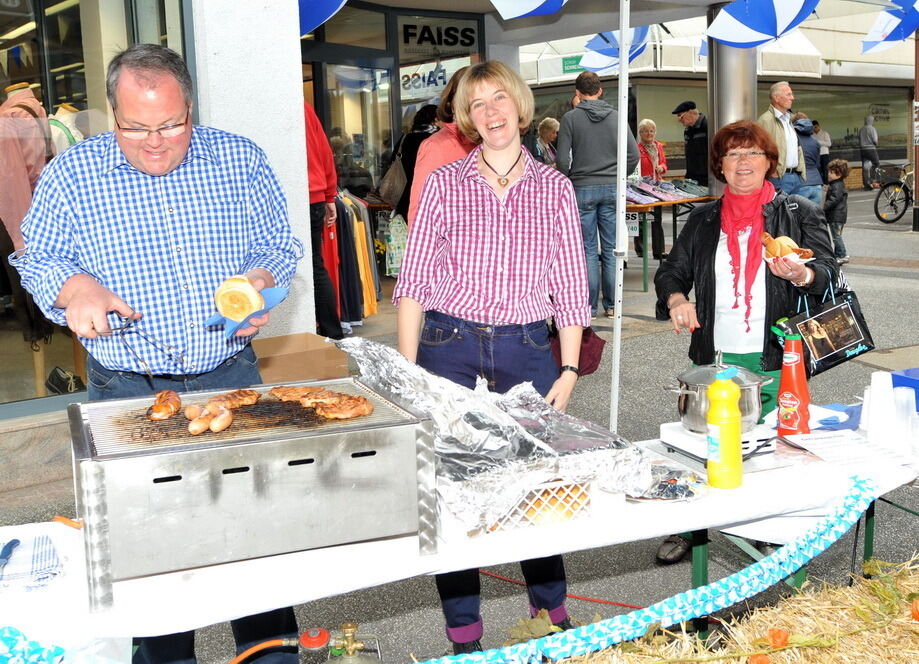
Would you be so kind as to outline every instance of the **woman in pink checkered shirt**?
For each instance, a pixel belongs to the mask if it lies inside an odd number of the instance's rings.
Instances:
[[[500,62],[486,62],[470,66],[459,82],[453,104],[458,128],[478,146],[468,155],[435,171],[427,178],[409,237],[393,301],[398,308],[398,340],[400,353],[436,374],[471,388],[481,375],[493,391],[503,392],[527,380],[557,409],[565,410],[577,379],[581,332],[590,320],[586,263],[573,187],[567,177],[535,160],[521,145],[520,132],[531,124],[534,106],[532,93],[518,74]],[[479,579],[477,569],[437,575],[437,584],[455,654],[481,650],[482,621],[479,612]],[[566,585],[561,555],[522,562],[532,613],[545,608],[556,625],[571,626],[564,604]],[[552,317],[560,332],[562,367],[552,357],[546,320]]]

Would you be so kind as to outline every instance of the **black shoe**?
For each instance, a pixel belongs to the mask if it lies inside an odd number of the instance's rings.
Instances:
[[[659,546],[656,556],[657,561],[664,564],[674,564],[680,562],[690,550],[691,547],[689,541],[678,535],[670,535]]]
[[[566,631],[575,628],[575,625],[571,621],[570,617],[566,617],[566,618],[559,622],[554,625],[559,628],[563,631]]]
[[[454,655],[467,654],[482,651],[481,641],[477,639],[473,641],[464,643],[452,642]]]
[[[54,394],[67,394],[81,391],[85,391],[86,388],[81,378],[70,371],[64,370],[58,366],[55,366],[50,373],[45,383],[46,390]]]

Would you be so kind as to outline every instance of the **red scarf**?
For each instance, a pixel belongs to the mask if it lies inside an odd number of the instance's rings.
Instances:
[[[751,289],[763,259],[761,235],[764,230],[764,218],[763,207],[775,197],[775,187],[767,180],[760,189],[750,194],[740,195],[732,192],[730,186],[726,187],[722,198],[721,219],[721,230],[726,234],[732,274],[735,299],[733,307],[738,309],[740,266],[739,233],[748,229],[746,263],[744,267],[745,287],[744,300],[746,308],[744,319],[747,327],[746,332],[750,331],[749,319],[751,310]]]

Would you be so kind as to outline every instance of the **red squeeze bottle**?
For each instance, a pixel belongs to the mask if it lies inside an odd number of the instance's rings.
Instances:
[[[809,424],[809,410],[810,400],[803,354],[802,337],[798,335],[786,335],[784,345],[783,362],[777,399],[778,405],[778,435],[783,436],[797,434],[810,433]]]

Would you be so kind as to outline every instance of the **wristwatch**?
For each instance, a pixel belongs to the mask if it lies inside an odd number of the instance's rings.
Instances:
[[[809,285],[813,280],[814,276],[814,272],[809,268],[805,266],[805,275],[803,280],[798,282],[793,281],[791,282],[794,286],[799,287],[805,287]]]
[[[578,376],[580,375],[579,368],[571,365],[562,365],[560,368],[560,372],[570,371],[574,373]]]

